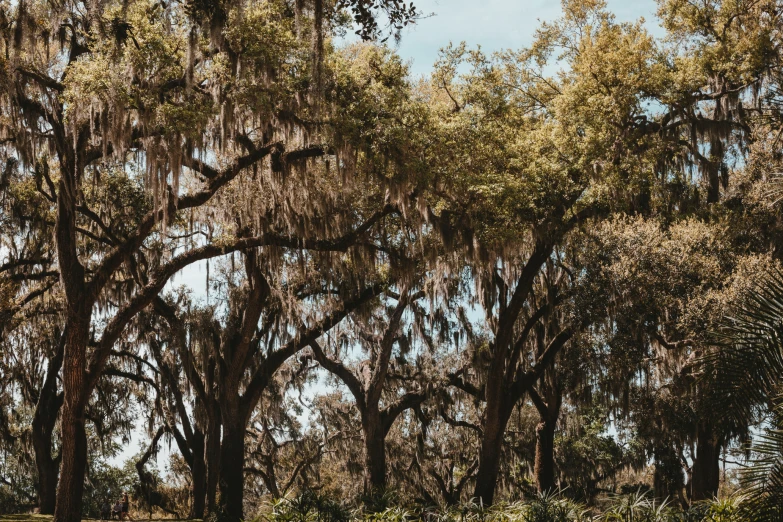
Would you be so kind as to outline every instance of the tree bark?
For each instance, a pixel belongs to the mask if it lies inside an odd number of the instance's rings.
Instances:
[[[244,460],[245,432],[245,423],[243,418],[235,418],[233,419],[224,419],[223,428],[223,436],[220,455],[220,482],[219,487],[220,493],[219,506],[226,519],[234,522],[238,522],[243,519]]]
[[[56,502],[56,498],[57,484],[59,472],[59,463],[58,459],[53,459],[51,455],[52,438],[49,430],[48,437],[37,431],[34,424],[33,444],[35,453],[36,465],[38,475],[37,490],[40,514],[50,515],[54,513]]]
[[[87,456],[87,441],[85,427],[85,420],[83,408],[79,408],[65,400],[62,418],[62,463],[61,476],[58,486],[54,520],[58,522],[81,522],[82,499]]]
[[[81,520],[82,501],[87,455],[87,444],[85,426],[85,408],[87,403],[86,360],[93,300],[86,290],[85,279],[85,270],[78,258],[76,234],[76,205],[78,161],[67,146],[59,143],[62,148],[59,152],[62,176],[58,185],[55,237],[60,278],[66,297],[66,313],[62,375],[64,404],[61,422],[61,474],[58,486],[54,518],[54,522],[77,522]]]
[[[220,474],[220,461],[221,431],[220,412],[218,406],[214,405],[208,419],[208,428],[206,436],[205,451],[206,477],[206,509],[208,513],[214,512],[216,505],[217,493]]]
[[[66,330],[63,364],[63,388],[64,400],[61,424],[61,474],[58,486],[54,518],[55,522],[77,522],[81,520],[82,501],[87,455],[87,443],[85,427],[86,349],[88,340],[90,308],[85,302],[73,304],[69,302],[69,307],[76,308],[69,313]]]
[[[54,514],[56,502],[56,495],[59,470],[59,463],[56,459],[51,459],[51,453],[48,455],[39,455],[40,446],[34,442],[36,454],[36,466],[38,474],[37,492],[39,503],[39,513],[49,515]],[[51,446],[51,437],[48,441],[48,445]]]
[[[40,514],[53,514],[55,509],[57,484],[59,471],[59,457],[54,459],[52,455],[53,435],[54,429],[62,403],[62,396],[57,394],[57,378],[62,366],[65,336],[58,343],[57,353],[50,359],[45,380],[40,392],[32,423],[32,441],[38,475],[37,490]]]
[[[188,516],[189,519],[204,519],[207,484],[207,471],[205,459],[205,435],[200,431],[195,431],[191,451],[193,458],[193,463],[191,468],[192,482],[192,502],[190,512]]]
[[[534,471],[537,489],[539,493],[550,493],[555,488],[554,459],[554,441],[556,420],[555,422],[548,419],[542,419],[536,428],[536,443]]]
[[[710,426],[700,422],[697,434],[697,446],[696,457],[693,464],[690,495],[692,501],[710,500],[717,496],[720,483],[720,455],[721,445],[719,439]]]
[[[488,399],[485,412],[484,433],[481,446],[479,467],[476,477],[476,484],[474,492],[474,497],[480,500],[486,507],[493,503],[497,480],[499,472],[503,441],[507,425],[514,404],[506,395],[498,394],[502,398],[490,404]],[[491,384],[502,387],[502,381],[495,383],[488,381],[487,386]]]
[[[365,446],[365,468],[364,489],[365,495],[372,496],[381,494],[385,491],[386,485],[386,473],[385,434],[379,413],[376,407],[375,411],[368,413],[363,420],[363,431]]]

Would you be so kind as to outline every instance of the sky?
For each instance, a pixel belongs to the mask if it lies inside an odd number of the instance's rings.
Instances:
[[[480,46],[487,53],[509,49],[518,49],[530,44],[539,22],[556,20],[561,12],[561,3],[555,0],[413,0],[419,12],[427,16],[405,29],[395,51],[410,65],[411,74],[415,77],[429,74],[437,59],[439,50],[451,42],[457,44],[463,41],[470,47]],[[607,0],[609,10],[614,13],[618,21],[634,21],[642,17],[646,20],[647,28],[654,34],[662,34],[655,21],[656,0]],[[206,262],[190,267],[173,278],[165,290],[185,285],[192,289],[196,298],[205,296]],[[147,444],[148,437],[141,427],[132,434],[132,440],[119,455],[109,461],[113,464],[122,465],[126,459],[138,453],[140,444]],[[159,467],[165,468],[171,450],[164,441],[157,459]]]
[[[432,15],[405,29],[397,51],[405,59],[411,61],[411,71],[414,76],[427,75],[438,57],[438,51],[450,42],[457,43],[464,41],[471,47],[479,45],[487,52],[521,48],[531,43],[534,32],[541,21],[553,21],[561,14],[561,3],[557,0],[412,0],[418,11],[424,15]],[[645,18],[649,30],[656,33],[655,14],[657,6],[655,0],[608,0],[608,9],[615,14],[618,21],[634,21],[641,17]]]

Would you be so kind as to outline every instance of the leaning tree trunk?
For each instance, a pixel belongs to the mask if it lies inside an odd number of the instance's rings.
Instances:
[[[191,469],[192,481],[192,501],[188,519],[204,519],[207,484],[207,471],[205,459],[205,437],[202,431],[196,431],[193,438],[193,442],[191,450],[193,457],[193,464]]]
[[[542,419],[536,428],[536,446],[535,453],[534,472],[538,493],[549,493],[554,489],[555,485],[554,460],[554,444],[555,428],[556,422],[546,419]]]
[[[717,495],[720,483],[720,454],[721,446],[718,438],[710,426],[700,422],[697,434],[697,446],[696,457],[693,464],[691,483],[691,500],[696,501],[712,499]]]
[[[385,491],[386,485],[386,466],[385,443],[385,435],[380,415],[376,407],[375,411],[368,413],[363,420],[363,431],[365,446],[365,466],[364,489],[365,495],[371,496],[380,495]]]
[[[40,513],[50,515],[54,513],[56,502],[56,494],[59,469],[59,458],[53,458],[52,453],[54,427],[56,423],[61,405],[61,397],[57,392],[57,380],[62,364],[65,338],[58,342],[58,351],[50,361],[45,379],[39,395],[32,423],[32,441],[38,475],[37,489]]]
[[[491,505],[494,500],[494,495],[499,474],[502,446],[507,425],[513,406],[512,400],[505,394],[499,393],[502,389],[502,382],[494,385],[501,389],[497,394],[487,395],[487,403],[485,411],[485,417],[479,467],[476,477],[476,484],[474,492],[474,497],[480,500],[483,505]],[[488,386],[494,381],[489,381]]]
[[[220,455],[220,480],[219,489],[220,493],[219,506],[223,514],[232,522],[239,522],[243,517],[244,460],[244,438],[246,428],[242,418],[224,419],[223,426],[223,436]]]

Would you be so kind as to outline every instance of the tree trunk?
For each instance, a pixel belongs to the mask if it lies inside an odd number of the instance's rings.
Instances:
[[[555,488],[554,459],[554,445],[555,427],[556,423],[550,420],[542,419],[536,428],[536,443],[534,471],[537,489],[539,493],[550,493]]]
[[[220,421],[220,412],[217,406],[212,408],[212,412],[208,418],[208,424],[205,447],[206,481],[206,509],[209,514],[215,510],[220,471],[221,422]]]
[[[514,326],[525,303],[529,296],[536,276],[554,248],[555,238],[550,236],[548,241],[538,241],[531,255],[518,278],[516,287],[506,307],[500,312],[494,343],[492,361],[485,385],[485,396],[486,402],[483,426],[483,434],[474,497],[485,505],[492,505],[499,472],[503,441],[508,421],[515,405],[522,397],[508,388],[513,385],[513,374],[506,374],[514,342]],[[565,230],[557,232],[561,238]]]
[[[56,502],[56,494],[59,469],[59,464],[58,460],[52,458],[52,438],[53,424],[43,426],[37,425],[34,419],[33,426],[33,445],[35,454],[36,466],[38,475],[37,490],[40,514],[50,515],[54,513]]]
[[[49,362],[46,376],[40,392],[32,423],[32,441],[38,475],[37,490],[40,514],[50,515],[54,513],[56,502],[56,494],[59,469],[59,460],[52,457],[53,433],[61,405],[61,397],[57,392],[57,377],[62,366],[64,343],[64,337],[58,344],[58,351]]]
[[[54,517],[54,522],[79,522],[82,518],[82,501],[87,455],[87,444],[84,415],[83,409],[76,408],[66,400],[62,417],[62,463],[61,476],[58,487]]]
[[[381,421],[380,415],[376,408],[376,411],[368,413],[363,421],[363,425],[365,448],[365,468],[364,489],[365,495],[371,496],[380,495],[385,491],[386,485],[386,467],[385,444],[385,435]]]
[[[230,419],[224,419],[223,428],[223,436],[220,455],[220,495],[219,504],[223,514],[232,522],[239,522],[243,517],[244,460],[244,444],[245,426],[243,420],[240,415],[240,418]]]
[[[692,501],[708,500],[712,499],[717,495],[720,483],[720,455],[721,445],[719,439],[707,425],[700,423],[697,434],[697,451],[693,466],[690,492]]]
[[[76,234],[76,216],[75,201],[77,189],[76,163],[68,147],[59,152],[67,157],[61,157],[61,178],[58,185],[55,238],[61,283],[65,291],[67,307],[62,373],[64,403],[61,424],[61,474],[58,485],[54,518],[54,522],[77,522],[81,520],[82,501],[87,455],[87,444],[85,428],[85,409],[88,398],[88,387],[86,383],[86,358],[93,299],[85,291],[85,271],[78,258]]]
[[[54,522],[77,522],[81,520],[82,499],[87,459],[87,443],[85,427],[85,408],[86,404],[85,387],[86,349],[89,329],[90,309],[86,302],[70,304],[71,309],[67,323],[63,363],[63,384],[64,402],[61,423],[61,474],[58,486],[54,518]]]
[[[39,513],[49,515],[54,514],[56,502],[56,494],[59,469],[59,462],[51,457],[51,449],[48,455],[38,453],[40,449],[40,445],[44,444],[51,447],[51,437],[47,442],[41,441],[34,441],[36,464],[38,475],[37,491],[39,503]]]
[[[192,503],[188,519],[204,519],[206,492],[207,486],[205,454],[205,435],[200,431],[196,431],[193,438],[193,442],[191,450],[193,457],[193,464],[191,469],[192,481]]]
[[[493,503],[495,490],[499,472],[502,446],[507,425],[513,406],[511,399],[505,394],[497,393],[497,399],[491,400],[489,394],[485,414],[484,431],[480,453],[480,461],[475,484],[474,497],[481,501],[483,505],[488,506]],[[496,384],[502,388],[502,383]],[[488,381],[488,387],[492,381]]]

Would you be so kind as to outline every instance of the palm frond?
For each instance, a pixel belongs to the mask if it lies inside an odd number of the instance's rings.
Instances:
[[[750,520],[761,522],[783,521],[783,430],[777,429],[768,429],[753,446],[753,457],[742,473],[742,486],[747,498],[742,504],[741,512]]]
[[[724,319],[721,326],[714,336],[714,343],[717,349],[704,356],[701,361],[705,374],[709,376],[713,398],[719,414],[726,415],[743,424],[751,424],[761,410],[766,409],[778,393],[783,373],[783,272],[775,271],[765,276],[760,283],[750,290],[735,311]]]

